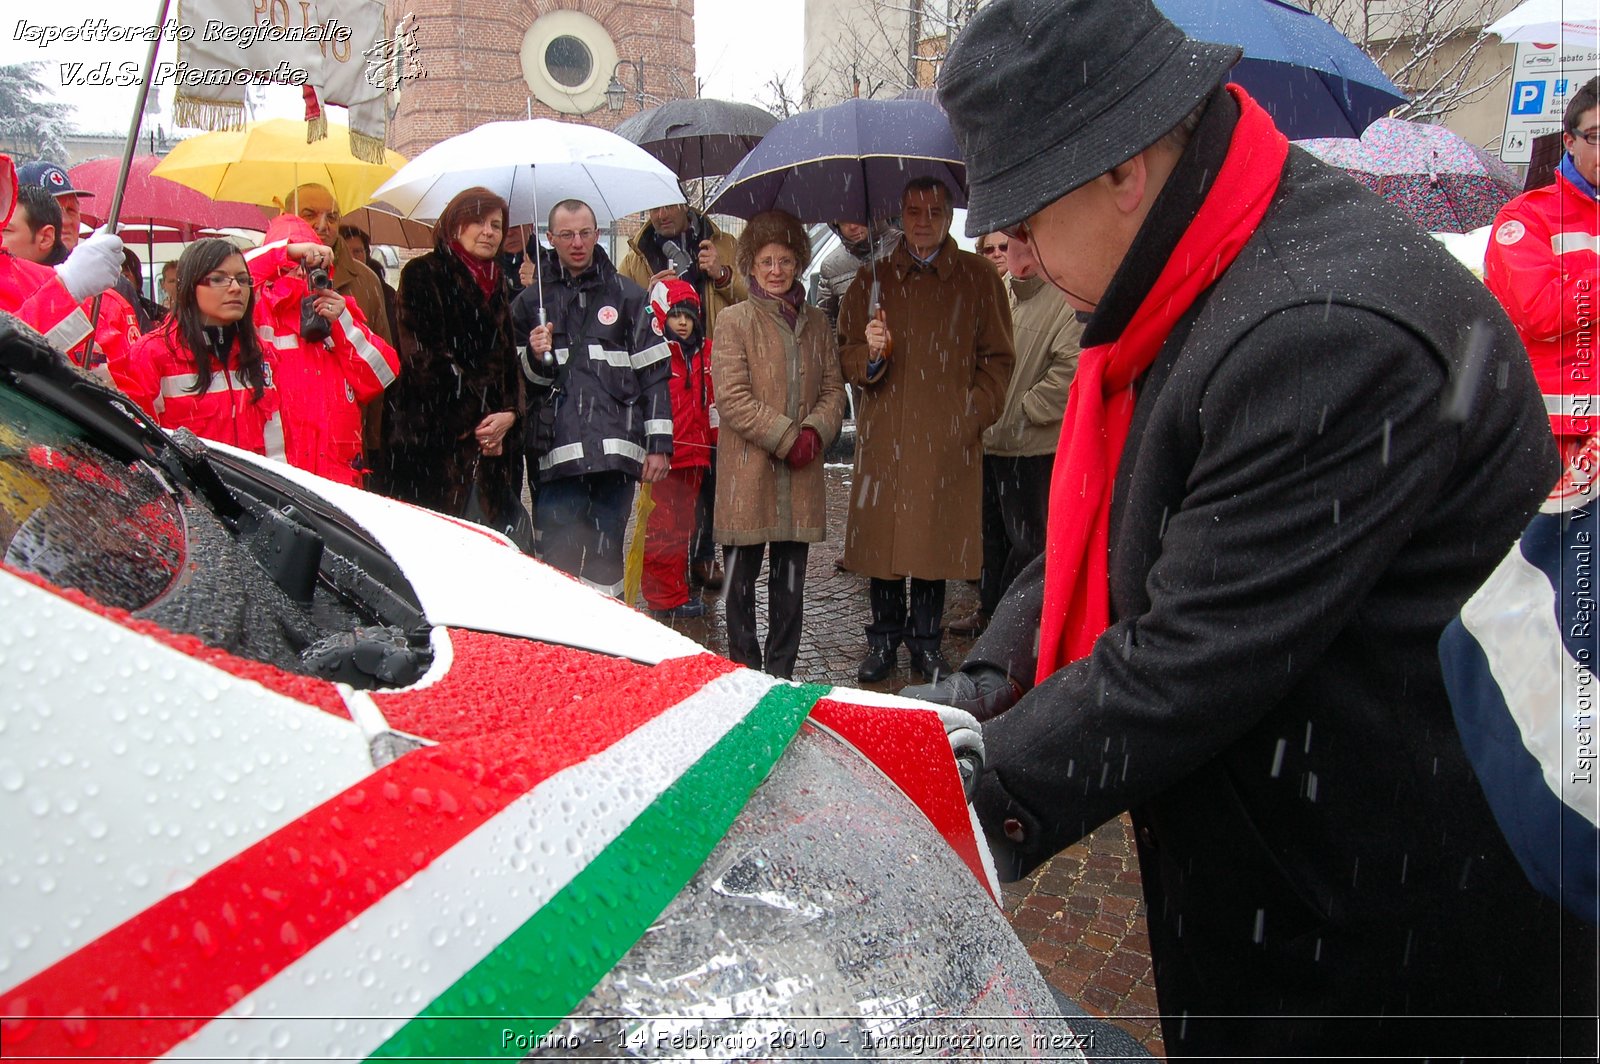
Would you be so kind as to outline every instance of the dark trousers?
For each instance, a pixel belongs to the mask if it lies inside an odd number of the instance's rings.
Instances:
[[[535,524],[538,534],[539,555],[545,562],[615,596],[622,594],[624,535],[637,480],[628,474],[614,471],[579,475],[546,482],[538,487]]]
[[[998,457],[986,455],[983,459],[982,527],[983,541],[983,563],[979,588],[980,608],[985,614],[992,614],[1018,574],[1044,551],[1049,492],[1054,456]]]
[[[870,600],[873,621],[865,628],[869,646],[884,646],[893,651],[903,643],[914,651],[926,652],[940,649],[946,583],[942,580],[925,580],[909,577],[909,624],[908,620],[906,579],[870,579]]]
[[[715,545],[713,531],[716,483],[717,453],[714,447],[711,452],[711,464],[705,471],[696,502],[694,528],[689,548],[689,564],[714,562],[715,556]]]
[[[726,619],[730,660],[787,680],[793,677],[802,627],[804,590],[808,543],[791,541],[775,541],[771,543],[724,547]],[[764,656],[756,628],[756,583],[764,552],[771,552],[768,585],[768,632]]]

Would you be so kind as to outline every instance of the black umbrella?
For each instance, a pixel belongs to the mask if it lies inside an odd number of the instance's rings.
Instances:
[[[726,178],[709,210],[746,219],[768,209],[782,209],[807,222],[852,220],[864,223],[898,215],[902,190],[912,178],[935,177],[945,182],[955,207],[966,206],[965,167],[945,113],[932,103],[908,99],[886,100],[851,99],[830,107],[796,114],[783,121]]]
[[[685,99],[672,101],[636,115],[617,126],[614,132],[643,148],[669,167],[680,180],[728,174],[777,122],[776,117],[761,108],[748,104],[712,99]]]

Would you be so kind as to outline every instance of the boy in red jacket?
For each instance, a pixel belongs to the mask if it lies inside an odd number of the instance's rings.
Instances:
[[[702,328],[700,299],[693,286],[673,277],[654,286],[650,293],[656,331],[667,337],[671,351],[670,390],[673,426],[673,449],[668,477],[652,486],[655,507],[648,520],[642,582],[643,594],[651,614],[661,620],[702,617],[708,610],[703,600],[690,598],[687,576],[689,540],[694,526],[695,500],[710,460],[713,443],[710,415],[712,397],[709,364],[711,345]]]

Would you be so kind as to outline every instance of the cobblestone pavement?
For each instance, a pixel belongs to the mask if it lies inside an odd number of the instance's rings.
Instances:
[[[1105,825],[1018,883],[1005,885],[1002,902],[1012,925],[1047,980],[1090,1012],[1110,1018],[1159,1056],[1163,1048],[1154,992],[1138,867],[1127,817]],[[864,628],[869,619],[867,579],[834,568],[842,549],[844,525],[850,494],[850,467],[830,465],[827,470],[829,538],[809,551],[805,593],[805,619],[795,679],[857,687],[856,669],[866,650]],[[727,650],[723,611],[717,607],[703,620],[678,621],[676,629],[715,652]],[[977,603],[975,586],[954,580],[947,587],[946,621],[971,613]],[[906,653],[902,648],[897,671],[872,689],[892,692],[920,680],[906,670]],[[943,648],[953,662],[959,663],[972,641],[947,634]],[[765,573],[757,584],[760,630],[765,634]]]

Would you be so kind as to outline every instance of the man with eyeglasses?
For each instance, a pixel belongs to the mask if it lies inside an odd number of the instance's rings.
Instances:
[[[624,533],[637,482],[655,483],[667,475],[672,451],[673,428],[669,390],[670,349],[640,287],[620,274],[598,243],[598,225],[592,208],[581,200],[565,200],[552,207],[547,224],[552,251],[543,252],[542,283],[527,287],[512,304],[513,334],[527,345],[522,368],[531,386],[525,441],[530,479],[535,485],[535,525],[541,559],[614,597],[622,594]]]
[[[1573,459],[1586,438],[1600,431],[1600,350],[1596,350],[1597,311],[1600,307],[1600,137],[1599,78],[1591,79],[1574,93],[1564,111],[1562,137],[1566,151],[1550,184],[1517,197],[1504,206],[1495,220],[1484,261],[1484,281],[1503,304],[1528,351],[1564,461]]]
[[[857,670],[861,683],[883,681],[896,667],[900,644],[908,646],[910,669],[931,681],[952,671],[941,649],[946,580],[979,578],[983,554],[981,522],[982,434],[1000,416],[1014,361],[1011,317],[1000,275],[979,256],[959,250],[948,232],[952,219],[950,189],[936,179],[915,179],[901,193],[903,238],[883,261],[862,266],[842,302],[837,330],[844,377],[858,388],[857,449],[844,552],[845,568],[870,578],[871,621],[866,630],[868,652]]]
[[[1147,0],[996,0],[981,8],[946,55],[938,93],[969,169],[968,232],[1002,231],[1031,245],[1039,272],[1088,317],[1051,486],[1045,556],[1017,579],[958,675],[911,693],[982,713],[986,760],[972,802],[1004,879],[1016,879],[1120,814],[1132,812],[1166,1054],[1174,1059],[1590,1058],[1595,1050],[1595,935],[1531,888],[1500,833],[1457,735],[1437,654],[1442,630],[1509,548],[1554,481],[1558,465],[1533,376],[1515,333],[1491,295],[1410,220],[1288,142],[1264,109],[1228,77],[1240,49],[1189,39]]]

